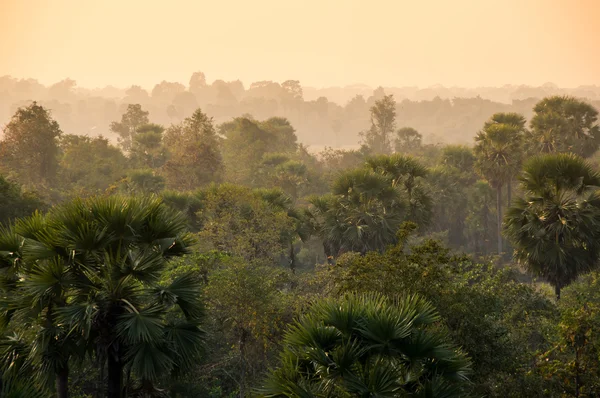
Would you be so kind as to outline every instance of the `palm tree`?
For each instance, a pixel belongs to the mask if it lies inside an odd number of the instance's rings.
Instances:
[[[509,124],[495,123],[489,125],[476,136],[476,144],[474,150],[476,158],[476,169],[481,176],[487,180],[496,191],[496,208],[497,214],[498,236],[497,248],[500,255],[502,252],[502,237],[501,233],[502,213],[502,186],[509,181],[519,168],[521,156],[520,153],[520,137],[519,128]]]
[[[260,393],[265,397],[315,397],[348,396],[366,397],[435,396],[453,397],[461,395],[461,384],[467,381],[470,363],[464,354],[448,343],[447,335],[430,327],[439,321],[440,317],[432,305],[416,295],[397,300],[392,300],[378,294],[361,295],[347,295],[340,299],[328,299],[318,302],[289,329],[284,339],[284,347],[279,366],[270,373]]]
[[[516,130],[512,133],[515,134],[514,139],[518,141],[518,145],[516,145],[514,149],[519,151],[513,156],[515,163],[511,169],[514,173],[507,181],[507,202],[509,206],[512,200],[512,183],[521,166],[522,154],[523,151],[521,145],[523,138],[528,132],[526,128],[526,120],[524,116],[518,113],[510,112],[508,113],[495,113],[484,125],[484,132],[493,125],[502,124],[512,126]]]
[[[425,226],[430,221],[432,201],[429,195],[425,190],[422,183],[423,179],[428,173],[428,169],[413,157],[400,154],[394,154],[390,155],[381,155],[368,158],[366,162],[367,166],[375,172],[389,178],[392,186],[403,189],[407,196],[409,207],[409,212],[408,219],[415,222],[421,226]]]
[[[600,256],[600,195],[597,190],[600,185],[600,175],[584,159],[572,154],[554,154],[534,157],[526,164],[523,172],[519,179],[524,195],[513,202],[506,215],[504,232],[515,248],[515,258],[530,271],[545,278],[554,286],[557,299],[560,298],[561,288],[567,285],[583,273],[590,271],[596,267]]]
[[[40,346],[45,358],[48,352],[64,352],[52,348],[71,346],[66,339],[72,336],[94,355],[107,370],[107,396],[118,397],[123,395],[123,370],[139,378],[142,390],[149,391],[159,376],[183,369],[198,355],[203,334],[198,325],[201,309],[199,301],[199,282],[190,275],[184,275],[168,283],[160,279],[168,258],[185,254],[191,239],[186,234],[186,221],[183,215],[169,209],[156,198],[143,199],[111,197],[76,201],[56,208],[45,217],[35,216],[18,222],[14,229],[23,239],[23,267],[18,272],[19,280],[15,288],[19,295],[14,295],[23,312],[32,302],[37,309],[44,302],[46,316],[51,313],[52,317],[37,336],[37,340],[55,342]],[[50,340],[41,332],[56,331]],[[63,361],[67,370],[69,356],[64,356]]]
[[[326,256],[336,256],[344,252],[353,251],[363,253],[374,250],[381,251],[396,241],[396,233],[405,216],[406,200],[400,190],[392,185],[387,177],[367,169],[354,169],[341,174],[332,184],[332,193],[319,198],[311,198],[313,223],[324,242]]]

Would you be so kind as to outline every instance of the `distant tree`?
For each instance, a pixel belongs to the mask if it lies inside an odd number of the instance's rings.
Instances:
[[[298,80],[288,80],[284,82],[283,82],[281,86],[290,97],[290,98],[298,100],[302,100],[303,98],[303,89]]]
[[[262,165],[262,160],[267,153],[273,153],[288,154],[296,152],[298,147],[295,130],[286,118],[274,117],[261,122],[253,119],[241,117],[220,125],[220,134],[225,137],[223,144],[223,153],[228,181],[249,186],[258,186],[260,182],[259,170]]]
[[[404,127],[397,130],[394,145],[395,152],[404,153],[413,153],[421,148],[422,142],[422,135],[418,131],[413,128],[409,127]]]
[[[586,102],[567,96],[555,96],[546,98],[536,104],[534,108],[535,113],[531,121],[531,129],[525,137],[525,142],[527,149],[531,154],[561,152],[571,152],[584,157],[592,155],[600,145],[600,127],[597,122],[598,116],[598,111]]]
[[[110,131],[119,135],[119,143],[123,150],[130,151],[132,143],[138,127],[150,123],[148,118],[149,112],[143,110],[140,104],[128,104],[127,111],[123,114],[120,122],[112,122],[110,125]]]
[[[189,83],[189,91],[193,93],[193,94],[197,94],[207,87],[207,84],[205,75],[203,72],[197,71],[199,72],[194,72],[191,77]]]
[[[136,133],[133,139],[129,157],[135,168],[146,168],[155,169],[159,168],[165,163],[167,156],[167,150],[162,142],[163,134],[165,130],[163,126],[156,124],[146,124],[136,128]]]
[[[498,227],[497,244],[498,254],[502,253],[502,237],[501,233],[502,217],[502,188],[516,173],[519,168],[521,160],[521,142],[518,128],[512,125],[506,124],[491,124],[484,130],[478,133],[476,137],[476,143],[474,151],[476,158],[476,162],[475,166],[478,173],[489,182],[491,186],[495,189],[497,194],[496,201],[497,229]]]
[[[514,246],[516,259],[530,271],[543,277],[554,286],[557,299],[560,298],[561,289],[575,280],[578,276],[591,270],[597,268],[600,257],[600,196],[598,192],[600,185],[600,175],[591,166],[580,157],[573,154],[552,154],[533,158],[527,162],[519,179],[524,195],[514,201],[505,218],[505,234]]]
[[[392,95],[386,95],[381,99],[376,101],[374,105],[370,108],[371,118],[371,125],[370,129],[362,133],[364,144],[368,146],[375,154],[388,154],[391,150],[390,145],[391,137],[396,126],[395,117],[396,119],[396,112],[395,108],[396,104]]]
[[[440,320],[440,316],[431,304],[418,296],[408,296],[394,301],[378,294],[355,294],[336,299],[318,300],[295,325],[290,326],[284,339],[284,348],[279,366],[269,374],[261,392],[263,397],[297,397],[330,396],[377,397],[418,396],[457,397],[464,395],[460,388],[467,385],[470,368],[470,362],[464,353],[450,344],[446,333],[435,331],[434,325]]]
[[[76,86],[76,81],[68,78],[54,84],[48,88],[48,94],[52,99],[56,99],[62,101],[71,101],[75,95],[74,90]]]
[[[91,138],[86,136],[68,135],[63,135],[60,140],[60,160],[59,179],[62,189],[76,195],[84,196],[102,193],[104,191],[123,177],[127,171],[128,165],[127,159],[123,154],[120,149],[110,144],[108,139],[101,137]]]
[[[442,149],[441,160],[442,164],[456,169],[463,173],[473,174],[473,172],[476,159],[472,149],[466,146],[456,145],[447,145]]]
[[[423,183],[424,178],[428,173],[428,169],[413,157],[400,154],[394,154],[390,155],[381,155],[368,158],[366,162],[367,166],[375,172],[384,176],[389,179],[391,186],[396,189],[401,189],[406,195],[409,206],[407,217],[408,220],[416,222],[419,226],[424,227],[429,223],[431,215],[431,196],[424,190]]]
[[[11,172],[15,174],[21,183],[31,185],[47,184],[55,177],[58,167],[58,140],[62,132],[57,122],[53,120],[49,111],[35,102],[30,105],[18,109],[4,129],[4,137],[0,144],[0,158],[2,162],[1,166],[5,172]]]
[[[186,88],[183,84],[176,82],[171,82],[163,81],[156,85],[155,85],[151,93],[152,98],[156,100],[160,101],[166,104],[171,104],[176,95],[184,92]]]
[[[213,120],[199,109],[190,117],[185,119],[182,123],[170,126],[164,134],[163,145],[170,150],[168,159],[163,166],[162,170],[169,188],[184,190],[192,190],[214,181],[218,181],[222,179],[224,169],[220,146],[220,141],[213,124]]]
[[[521,166],[523,149],[522,146],[524,137],[528,132],[525,126],[526,125],[526,121],[525,117],[518,113],[495,113],[484,125],[484,131],[495,125],[508,125],[513,127],[515,131],[514,132],[515,138],[519,143],[519,145],[513,148],[516,152],[513,156],[511,168],[512,173],[507,180],[507,202],[509,206],[512,199],[512,183]]]

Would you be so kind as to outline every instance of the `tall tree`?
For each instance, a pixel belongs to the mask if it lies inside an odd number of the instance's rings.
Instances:
[[[598,118],[598,111],[588,103],[569,96],[554,96],[545,98],[536,104],[534,108],[535,113],[531,121],[531,129],[527,135],[525,141],[528,150],[531,154],[561,152],[571,152],[584,157],[592,155],[600,146],[600,127],[597,122]]]
[[[374,105],[370,108],[371,120],[371,125],[370,129],[362,133],[364,144],[377,154],[388,154],[391,150],[391,138],[396,126],[396,103],[392,95],[386,95],[381,99],[377,100]]]
[[[514,130],[515,139],[521,144],[523,140],[523,136],[527,133],[525,117],[518,113],[510,112],[512,113],[495,113],[484,125],[484,131],[494,125],[508,125],[514,127],[515,131]],[[520,169],[521,163],[522,149],[520,145],[514,147],[514,151],[519,151],[513,155],[513,163],[511,169],[514,173],[508,177],[507,184],[507,201],[509,205],[512,199],[512,182],[516,176],[517,173]]]
[[[58,123],[53,120],[49,111],[35,102],[30,105],[18,109],[4,129],[4,137],[0,144],[0,158],[6,171],[14,173],[21,183],[33,185],[46,184],[55,177],[58,167],[58,139],[62,133]]]
[[[44,317],[53,316],[35,338],[46,344],[36,344],[46,351],[40,354],[44,359],[53,354],[62,360],[52,363],[68,365],[67,348],[74,348],[68,339],[74,337],[81,340],[107,370],[107,396],[119,398],[124,394],[123,379],[125,366],[140,382],[140,393],[151,393],[160,376],[188,367],[199,353],[202,333],[198,326],[201,311],[198,280],[187,274],[168,282],[160,280],[168,259],[186,253],[191,240],[186,233],[186,220],[182,215],[172,211],[155,198],[145,199],[110,197],[75,201],[53,209],[47,217],[35,216],[16,224],[15,233],[24,240],[22,261],[18,263],[5,261],[16,278],[13,288],[18,292],[12,296],[13,306],[30,313],[32,303]],[[2,256],[12,256],[15,251],[2,249]],[[62,368],[54,366],[59,376]]]
[[[123,114],[120,122],[112,122],[110,125],[110,131],[119,135],[119,143],[124,150],[127,151],[131,150],[132,143],[138,127],[150,123],[148,118],[149,112],[143,110],[140,104],[128,104],[126,112]]]
[[[182,190],[192,190],[212,182],[221,180],[224,170],[223,160],[222,160],[220,139],[215,130],[212,119],[198,108],[191,117],[187,118],[180,124],[171,126],[164,134],[163,145],[170,150],[168,159],[162,169],[169,187]]]
[[[507,213],[505,220],[505,232],[515,248],[515,258],[532,272],[543,277],[554,286],[557,299],[560,298],[561,289],[577,278],[581,274],[596,268],[600,257],[600,196],[598,192],[600,185],[600,174],[581,158],[572,154],[554,154],[534,157],[526,163],[523,173],[519,178],[524,195],[513,202]]]
[[[498,228],[497,247],[499,255],[502,253],[502,237],[501,233],[502,215],[502,186],[514,175],[520,164],[520,149],[519,130],[515,126],[506,124],[490,124],[483,131],[479,132],[475,139],[476,143],[474,150],[476,158],[476,169],[481,176],[487,180],[496,191],[497,224]]]

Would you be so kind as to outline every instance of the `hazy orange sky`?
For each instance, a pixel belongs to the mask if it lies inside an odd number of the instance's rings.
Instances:
[[[163,80],[187,83],[193,71],[204,71],[208,79],[241,80],[248,86],[252,81],[297,79],[309,86],[326,86],[364,83],[374,86],[432,85],[437,84],[467,86],[514,84],[538,85],[551,80],[561,86],[600,84],[600,0],[219,0],[0,0],[0,75],[8,74],[17,77],[34,77],[47,84],[70,76],[81,86],[94,87],[110,84],[123,87],[136,83],[149,88]]]

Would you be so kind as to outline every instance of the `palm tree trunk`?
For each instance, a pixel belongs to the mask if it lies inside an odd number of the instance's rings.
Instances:
[[[63,368],[58,371],[56,375],[56,382],[57,398],[68,398],[68,377],[69,373],[68,364],[65,364]]]
[[[556,285],[555,288],[555,295],[558,302],[560,299],[561,293],[561,289],[560,285]]]
[[[295,253],[294,242],[292,238],[290,241],[290,267],[292,274],[295,274],[296,270],[296,260]]]
[[[507,205],[509,206],[511,205],[512,197],[512,184],[510,179],[509,178],[507,185]]]
[[[500,184],[497,189],[497,236],[498,254],[501,255],[502,253],[502,197],[502,187]]]
[[[109,352],[108,356],[107,371],[108,375],[107,390],[107,398],[121,398],[122,392],[122,364],[120,360],[119,356],[114,353]]]

